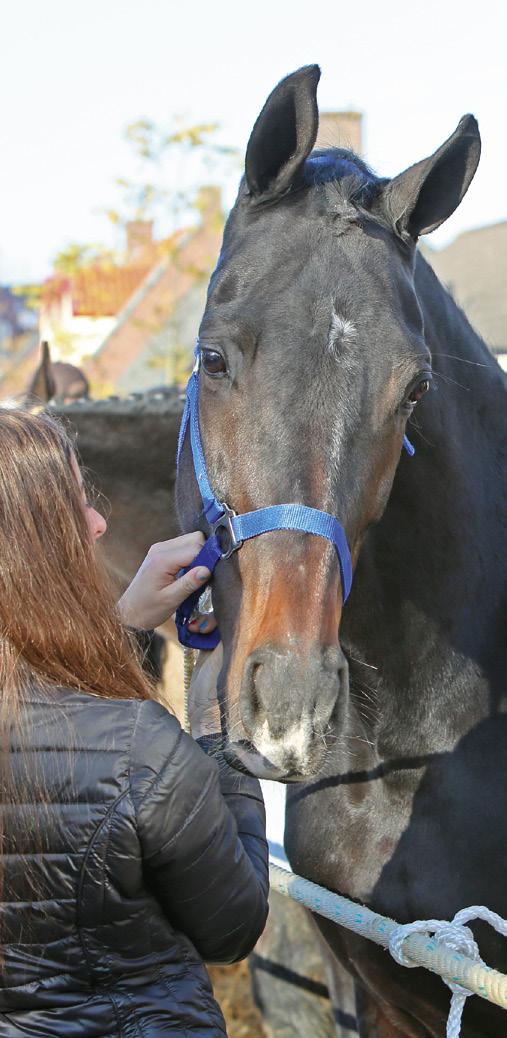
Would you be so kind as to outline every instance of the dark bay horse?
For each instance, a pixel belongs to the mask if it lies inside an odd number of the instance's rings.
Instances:
[[[417,250],[418,237],[435,229],[455,210],[469,186],[479,160],[480,140],[475,118],[466,116],[439,150],[393,179],[380,179],[346,149],[313,151],[318,121],[316,97],[319,69],[312,65],[288,77],[272,92],[254,127],[247,150],[245,175],[227,224],[201,327],[200,419],[209,475],[216,496],[238,512],[286,502],[300,502],[336,514],[345,528],[355,567],[352,593],[344,608],[336,552],[324,538],[297,532],[272,532],[249,541],[215,572],[213,595],[225,647],[220,685],[227,711],[227,754],[238,766],[288,783],[286,846],[293,869],[401,921],[449,917],[466,904],[484,904],[507,916],[507,818],[504,808],[507,772],[505,593],[505,385],[498,365]],[[439,1038],[444,1034],[450,995],[443,983],[427,971],[403,969],[378,947],[322,920],[319,924],[336,957],[355,977],[361,1035]],[[463,1038],[498,1035],[507,1031],[507,1015],[476,997],[466,1003]],[[205,527],[187,443],[183,452],[177,498],[184,528]],[[507,972],[507,944],[485,925],[474,927],[486,962]],[[401,449],[406,428],[417,450],[411,459]]]

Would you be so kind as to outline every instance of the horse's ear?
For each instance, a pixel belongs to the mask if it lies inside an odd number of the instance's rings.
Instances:
[[[56,383],[54,375],[53,366],[50,354],[49,345],[47,341],[41,342],[41,350],[42,354],[40,367],[41,375],[44,383],[45,393],[45,399],[49,402],[56,394]]]
[[[298,172],[314,146],[318,128],[318,112],[316,96],[317,87],[320,77],[320,68],[316,65],[311,65],[298,70],[281,81],[268,98],[255,124],[247,147],[245,168],[246,180],[250,194],[255,198],[272,199],[284,193],[292,184]]]
[[[480,157],[481,143],[477,120],[471,115],[464,115],[460,121],[455,131],[432,156],[414,165],[389,182],[383,193],[383,203],[400,237],[416,240],[420,235],[429,233],[441,225],[455,210],[464,196],[475,174]]]
[[[52,399],[56,394],[56,386],[48,343],[44,340],[41,344],[41,358],[37,369],[27,389],[27,398],[41,402],[47,402]]]

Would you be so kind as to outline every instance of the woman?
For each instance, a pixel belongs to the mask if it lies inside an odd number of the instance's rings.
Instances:
[[[206,570],[175,579],[180,567],[190,564],[203,539],[197,533],[154,547],[116,609],[93,545],[107,526],[101,515],[89,504],[72,446],[62,428],[47,416],[0,410],[0,667],[2,751],[0,1037],[7,1038],[158,1038],[175,1035],[214,1038],[226,1032],[202,959],[227,963],[247,955],[262,931],[267,913],[267,860],[262,799],[257,781],[232,771],[217,751],[214,760],[207,754],[219,743],[217,699],[209,700],[203,681],[193,704],[192,729],[201,749],[152,695],[119,615],[128,626],[145,628],[164,621],[186,595],[209,576]],[[205,667],[216,675],[216,663],[209,659]]]

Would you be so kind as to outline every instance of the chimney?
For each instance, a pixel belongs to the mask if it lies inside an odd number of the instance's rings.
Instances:
[[[127,242],[127,254],[129,263],[134,263],[145,260],[151,255],[153,246],[153,221],[139,220],[128,221],[126,226]]]
[[[336,112],[321,112],[319,118],[319,128],[315,147],[319,148],[338,147],[347,148],[362,156],[362,113],[353,111],[338,111]]]

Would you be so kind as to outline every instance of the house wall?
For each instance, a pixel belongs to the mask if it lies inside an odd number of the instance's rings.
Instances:
[[[41,341],[48,341],[53,359],[69,362],[80,366],[84,359],[94,355],[114,326],[116,318],[112,316],[91,317],[87,316],[73,316],[71,300],[70,296],[63,296],[60,304],[40,310],[39,333]]]
[[[421,252],[462,309],[472,325],[490,348],[503,368],[507,369],[507,220],[491,225],[465,232],[447,246],[438,250],[431,247],[431,241],[426,241],[420,246]]]
[[[158,385],[171,385],[181,381],[182,369],[185,363],[191,368],[197,333],[206,302],[207,282],[203,281],[193,286],[179,303],[169,318],[160,323],[160,327],[146,342],[143,349],[135,358],[131,364],[126,366],[116,382],[116,389],[121,393],[141,392]]]

